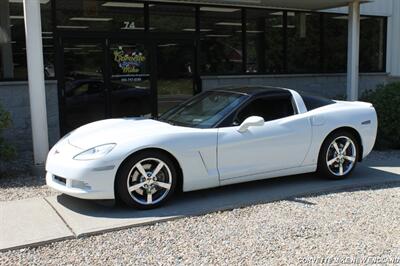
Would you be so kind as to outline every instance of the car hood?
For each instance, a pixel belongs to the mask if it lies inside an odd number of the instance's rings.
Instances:
[[[75,147],[82,149],[88,149],[100,145],[110,143],[120,143],[130,139],[136,139],[140,137],[148,136],[156,134],[164,134],[172,132],[174,127],[170,124],[150,119],[126,118],[119,119],[110,119],[94,122],[83,126],[73,131],[68,138],[68,142]]]

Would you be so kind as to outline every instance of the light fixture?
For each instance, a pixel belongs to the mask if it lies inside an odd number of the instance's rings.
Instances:
[[[275,28],[281,28],[284,26],[282,25],[275,25],[271,27]],[[287,28],[295,28],[295,25],[287,25]]]
[[[62,25],[57,25],[57,28],[62,29],[86,29],[90,27],[87,26],[78,26]]]
[[[93,17],[73,17],[69,19],[72,21],[90,21],[103,22],[107,22],[113,20],[113,18],[109,18]]]
[[[22,15],[10,15],[9,18],[12,19],[24,19],[24,16]]]
[[[85,48],[93,48],[98,47],[98,45],[92,44],[78,44],[80,45],[75,45],[76,47]]]
[[[106,2],[101,5],[104,7],[115,7],[132,8],[143,8],[144,6],[144,4],[142,3],[137,3],[119,2]]]
[[[344,16],[337,16],[331,18],[333,19],[344,20],[348,20],[348,16],[346,15],[342,15]],[[360,20],[368,19],[366,17],[360,17]]]
[[[270,13],[270,15],[281,16],[283,15],[283,12],[281,11],[277,12]],[[287,16],[291,16],[289,17],[295,16],[295,12],[287,12]]]
[[[23,3],[23,0],[9,0],[9,3]],[[46,4],[50,2],[50,0],[40,0],[41,5],[42,4]]]
[[[209,34],[207,35],[206,36],[206,37],[210,37],[221,38],[226,38],[231,37],[231,35],[217,34]]]
[[[186,29],[182,29],[182,31],[194,32],[197,30],[193,28],[184,28]],[[212,29],[200,29],[200,32],[208,32],[212,31]]]
[[[179,44],[175,43],[169,43],[165,44],[161,44],[157,46],[159,47],[167,47],[176,46]]]
[[[69,51],[72,50],[83,50],[83,48],[73,47],[66,47],[63,49]]]
[[[242,26],[242,23],[240,22],[218,22],[216,23],[215,24],[215,25],[224,26]]]
[[[240,9],[229,8],[213,7],[200,7],[200,11],[213,12],[220,12],[227,13],[239,11]]]
[[[263,33],[263,31],[257,30],[247,30],[246,33],[256,34],[259,33]],[[235,32],[241,33],[243,31],[239,30]]]

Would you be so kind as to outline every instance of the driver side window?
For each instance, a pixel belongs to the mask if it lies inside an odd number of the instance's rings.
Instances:
[[[264,118],[265,122],[286,117],[290,116],[295,114],[291,98],[279,96],[280,97],[273,97],[269,96],[255,99],[249,103],[242,109],[238,112],[233,122],[233,126],[239,125],[247,118],[251,116],[259,116]]]

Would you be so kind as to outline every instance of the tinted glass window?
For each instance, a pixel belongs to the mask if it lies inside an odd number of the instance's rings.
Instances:
[[[304,102],[308,111],[310,111],[321,107],[335,103],[333,100],[327,99],[322,97],[307,95],[301,95]]]
[[[278,73],[283,72],[283,11],[263,10],[247,10],[247,58],[246,72],[251,73]]]
[[[269,121],[282,118],[293,115],[294,111],[291,99],[288,97],[273,97],[269,97],[261,98],[254,100],[241,110],[238,113],[234,122],[234,125],[238,125],[242,123],[245,119],[251,116],[258,116],[263,117],[265,121]]]
[[[160,117],[160,120],[168,123],[185,126],[200,128],[211,128],[217,124],[222,119],[240,105],[248,96],[237,93],[218,91],[211,91],[198,95],[187,102],[167,112]]]
[[[385,59],[386,33],[385,29],[386,25],[386,19],[379,17],[367,17],[363,16],[361,20],[360,31],[360,63],[359,67],[361,72],[376,72],[385,71]]]
[[[24,16],[23,11],[23,2],[21,1],[0,0],[0,80],[27,80],[27,74],[26,49],[25,36]],[[46,79],[55,78],[55,72],[54,63],[55,51],[53,43],[53,38],[51,14],[51,1],[40,1],[42,28],[42,36],[44,60],[44,69],[43,69]]]
[[[200,8],[200,23],[201,45],[201,71],[204,73],[222,74],[233,73],[238,73],[242,71],[242,18],[241,20],[242,13],[240,8],[201,7]]]
[[[190,6],[177,5],[149,4],[150,18],[150,26],[149,30],[152,31],[179,32],[195,32],[195,8]]]
[[[123,0],[117,2],[115,1],[89,0],[56,0],[57,15],[57,28],[63,30],[97,31],[124,31],[128,32],[144,30],[144,4],[141,3]]]
[[[346,72],[347,60],[347,23],[347,15],[335,14],[325,14],[323,23],[324,31],[324,36],[323,34],[324,42],[323,50],[324,58],[324,71],[334,73],[341,73]]]
[[[316,13],[294,12],[287,12],[287,18],[288,52],[287,56],[288,62],[288,73],[315,73],[321,71],[320,66],[320,14]]]

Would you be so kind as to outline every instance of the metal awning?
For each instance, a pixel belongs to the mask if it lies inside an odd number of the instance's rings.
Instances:
[[[350,0],[213,0],[161,0],[162,2],[187,3],[192,3],[212,5],[242,6],[262,7],[267,8],[281,9],[304,10],[319,10],[343,6],[347,6],[354,1]],[[369,0],[360,0],[359,3],[369,2]],[[154,0],[155,2],[160,2],[160,0]],[[149,2],[153,1],[153,0],[148,0]]]

